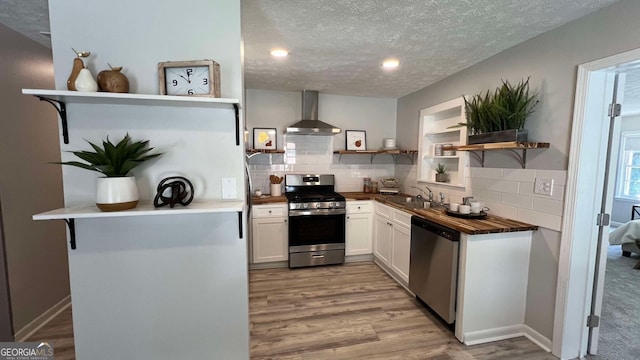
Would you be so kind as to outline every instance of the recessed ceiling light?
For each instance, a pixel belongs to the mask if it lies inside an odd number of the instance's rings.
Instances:
[[[270,54],[275,57],[284,57],[288,56],[288,51],[283,49],[274,49],[270,51]]]
[[[399,60],[395,59],[388,59],[384,61],[382,66],[386,69],[390,69],[397,68],[399,65]]]

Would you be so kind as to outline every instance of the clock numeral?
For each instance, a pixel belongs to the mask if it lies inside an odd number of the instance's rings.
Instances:
[[[192,89],[188,89],[187,93],[191,95],[194,94],[194,90]]]
[[[187,71],[186,72],[188,76],[192,75],[193,73],[193,69],[189,68],[185,70]]]
[[[172,82],[173,86],[177,86],[178,84],[177,80],[173,79],[175,80],[172,80]]]
[[[207,78],[203,78],[203,85],[207,85],[208,83],[208,79]]]

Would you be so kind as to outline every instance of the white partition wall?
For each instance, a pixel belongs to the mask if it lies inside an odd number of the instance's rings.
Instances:
[[[128,99],[72,100],[67,103],[69,144],[61,143],[62,161],[74,159],[69,150],[89,149],[85,140],[99,142],[107,137],[115,141],[128,133],[135,139],[149,139],[153,148],[165,154],[134,170],[142,203],[152,201],[158,182],[167,176],[183,176],[194,182],[196,202],[212,203],[222,211],[207,209],[201,213],[173,213],[155,216],[138,215],[98,218],[83,215],[75,219],[76,250],[69,248],[69,260],[76,354],[76,359],[249,359],[249,345],[246,231],[243,223],[244,181],[244,141],[236,132],[245,126],[237,121],[233,103],[241,106],[243,92],[239,1],[195,0],[187,4],[164,0],[94,2],[89,5],[79,0],[49,3],[56,88],[64,91],[74,56],[72,49],[92,52],[85,63],[94,75],[111,65],[124,67],[123,71],[130,81],[132,94],[159,95],[157,66],[158,62],[212,59],[221,65],[221,96],[230,100],[221,106],[177,101],[132,101]],[[91,204],[94,200],[96,174],[76,168],[63,167],[65,207]],[[222,179],[228,179],[235,191],[226,191],[223,199]]]

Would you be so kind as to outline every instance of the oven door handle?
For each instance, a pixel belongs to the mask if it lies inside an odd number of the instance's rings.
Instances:
[[[346,209],[312,209],[310,210],[301,210],[289,211],[289,217],[302,216],[313,216],[320,215],[324,216],[337,215],[346,215]]]

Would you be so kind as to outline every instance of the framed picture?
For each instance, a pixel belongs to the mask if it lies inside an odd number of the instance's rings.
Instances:
[[[366,131],[360,130],[345,130],[346,142],[346,150],[367,150],[366,143]]]
[[[273,150],[277,149],[277,142],[276,144],[277,133],[276,128],[253,128],[253,141],[255,149],[264,150]]]

